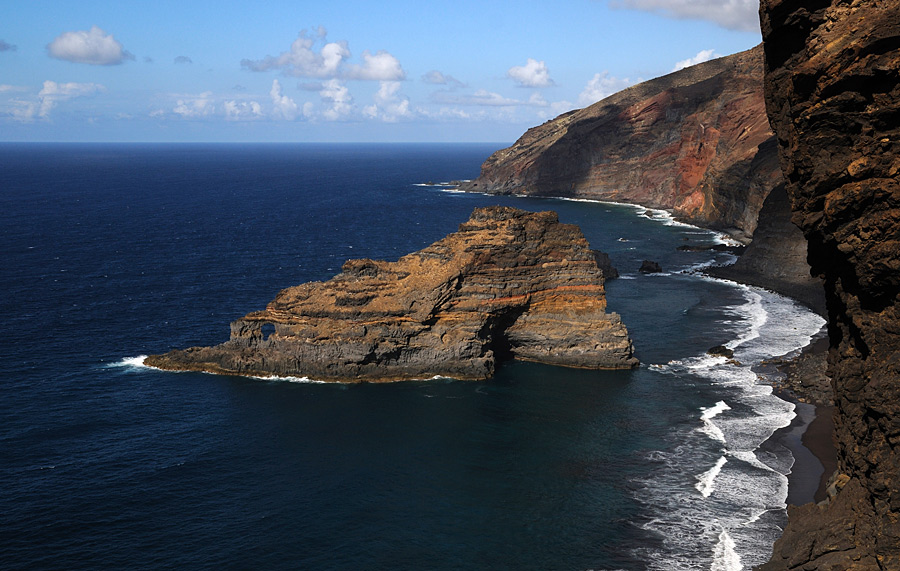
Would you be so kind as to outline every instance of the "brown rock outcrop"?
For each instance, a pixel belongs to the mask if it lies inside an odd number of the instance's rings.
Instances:
[[[781,162],[794,213],[793,219],[809,240],[809,258],[814,273],[824,278],[829,324],[829,361],[836,407],[834,435],[838,450],[838,473],[833,479],[827,503],[790,509],[789,524],[765,569],[868,570],[900,570],[900,4],[892,0],[762,0],[761,15],[766,57],[766,91],[768,112],[779,142]]]
[[[627,202],[670,210],[680,219],[711,228],[729,230],[738,237],[752,235],[765,197],[781,180],[775,145],[768,143],[773,136],[766,117],[763,90],[763,55],[760,47],[691,67],[636,85],[583,109],[570,112],[527,131],[512,147],[495,152],[483,165],[480,177],[462,186],[464,190],[492,193],[588,198]]]
[[[531,213],[507,207],[478,208],[460,230],[424,249],[391,262],[364,259],[345,262],[342,273],[327,282],[312,282],[282,290],[264,311],[253,312],[231,324],[231,339],[219,346],[190,348],[147,358],[146,365],[173,370],[197,370],[223,374],[301,376],[327,381],[383,381],[447,376],[462,379],[482,379],[492,376],[497,360],[509,357],[571,367],[603,369],[628,369],[637,365],[625,327],[616,314],[607,313],[603,272],[581,231],[576,226],[561,224],[554,212]]]

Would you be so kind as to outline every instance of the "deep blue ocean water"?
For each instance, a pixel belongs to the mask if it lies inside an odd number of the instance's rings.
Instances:
[[[772,396],[750,366],[805,345],[822,320],[775,294],[704,278],[688,271],[728,255],[675,250],[681,243],[712,244],[719,239],[709,232],[674,223],[661,213],[622,205],[456,193],[421,183],[473,178],[494,145],[2,145],[0,149],[0,337],[0,567],[7,569],[627,569],[741,569],[766,560],[783,518],[790,451],[763,441],[793,417],[793,406]],[[334,385],[156,371],[140,366],[140,355],[227,340],[229,321],[264,306],[283,287],[333,276],[347,258],[396,259],[453,232],[475,207],[494,204],[558,212],[562,221],[580,225],[594,248],[608,252],[623,277],[607,283],[609,309],[622,315],[644,365],[632,372],[594,372],[509,362],[488,382],[431,381],[373,385]],[[718,343],[733,347],[740,366],[704,354]],[[636,272],[643,259],[659,261],[665,272],[647,277]]]

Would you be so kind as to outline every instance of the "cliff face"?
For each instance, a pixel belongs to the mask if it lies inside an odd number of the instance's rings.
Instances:
[[[462,186],[464,190],[503,194],[575,197],[622,201],[671,210],[680,218],[710,228],[733,229],[737,235],[753,233],[764,198],[781,180],[774,144],[763,145],[772,135],[765,113],[763,90],[763,57],[761,46],[748,51],[707,62],[634,86],[586,108],[565,114],[528,131],[511,147],[496,152],[483,164],[480,178]]]
[[[396,262],[352,260],[345,263],[342,273],[327,282],[312,282],[283,290],[266,308],[231,323],[231,340],[215,347],[195,348],[149,357],[145,364],[165,369],[206,371],[221,374],[306,376],[319,380],[348,382],[430,378],[436,375],[465,379],[483,379],[493,375],[496,360],[511,357],[564,366],[601,369],[625,369],[637,366],[626,330],[616,314],[607,314],[603,272],[598,266],[599,253],[592,251],[578,227],[559,223],[555,212],[531,213],[503,206],[477,209],[459,231]]]
[[[801,231],[791,221],[790,203],[784,185],[780,184],[770,192],[759,213],[759,221],[752,241],[733,265],[708,268],[705,272],[713,276],[727,279],[776,291],[801,302],[821,315],[826,315],[825,298],[821,280],[811,275],[807,259],[807,242]]]
[[[835,435],[839,467],[826,506],[809,505],[789,511],[790,523],[765,569],[815,569],[819,570],[900,569],[900,258],[900,3],[880,0],[762,0],[761,11],[765,48],[767,108],[779,142],[781,163],[794,212],[793,219],[809,240],[809,258],[814,272],[824,278],[829,318],[830,368],[835,392]]]

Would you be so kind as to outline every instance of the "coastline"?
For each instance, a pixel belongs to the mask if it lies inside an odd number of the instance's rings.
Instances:
[[[828,340],[823,329],[814,340],[795,355],[768,363],[768,370],[760,372],[761,376],[773,383],[776,396],[794,404],[796,416],[790,425],[778,431],[771,437],[770,442],[789,448],[795,460],[788,475],[788,493],[786,501],[787,505],[801,505],[812,502],[817,503],[825,499],[828,480],[837,469],[836,448],[832,440],[834,407],[831,401],[830,380],[824,375],[825,361],[827,356]]]
[[[807,346],[788,356],[771,361],[757,373],[774,387],[775,396],[794,404],[796,416],[790,425],[775,432],[763,446],[782,446],[790,450],[795,462],[787,475],[788,485],[787,505],[797,505],[822,501],[826,496],[827,482],[836,469],[836,449],[832,440],[833,425],[830,381],[825,375],[828,340],[824,327]],[[790,210],[782,189],[764,206],[767,216],[754,237],[756,250],[752,240],[735,264],[704,268],[703,273],[711,277],[766,289],[791,299],[822,317],[828,318],[822,284],[810,276],[808,268],[798,270],[798,264],[805,265],[805,240],[790,220]],[[545,197],[574,201],[617,204],[653,212],[672,223],[699,228],[720,234],[723,239],[734,238],[719,230],[705,228],[680,220],[669,211],[648,207],[640,204],[589,198]],[[802,252],[785,253],[784,244],[803,244]]]

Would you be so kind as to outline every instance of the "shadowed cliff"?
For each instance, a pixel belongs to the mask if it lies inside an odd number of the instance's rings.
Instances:
[[[764,570],[809,569],[828,571],[900,569],[900,3],[876,0],[763,0],[760,7],[766,59],[766,95],[768,112],[779,142],[781,163],[794,214],[793,219],[809,241],[809,258],[814,273],[824,280],[829,322],[829,363],[836,405],[834,438],[837,445],[838,471],[832,478],[827,502],[789,509],[789,524]]]

